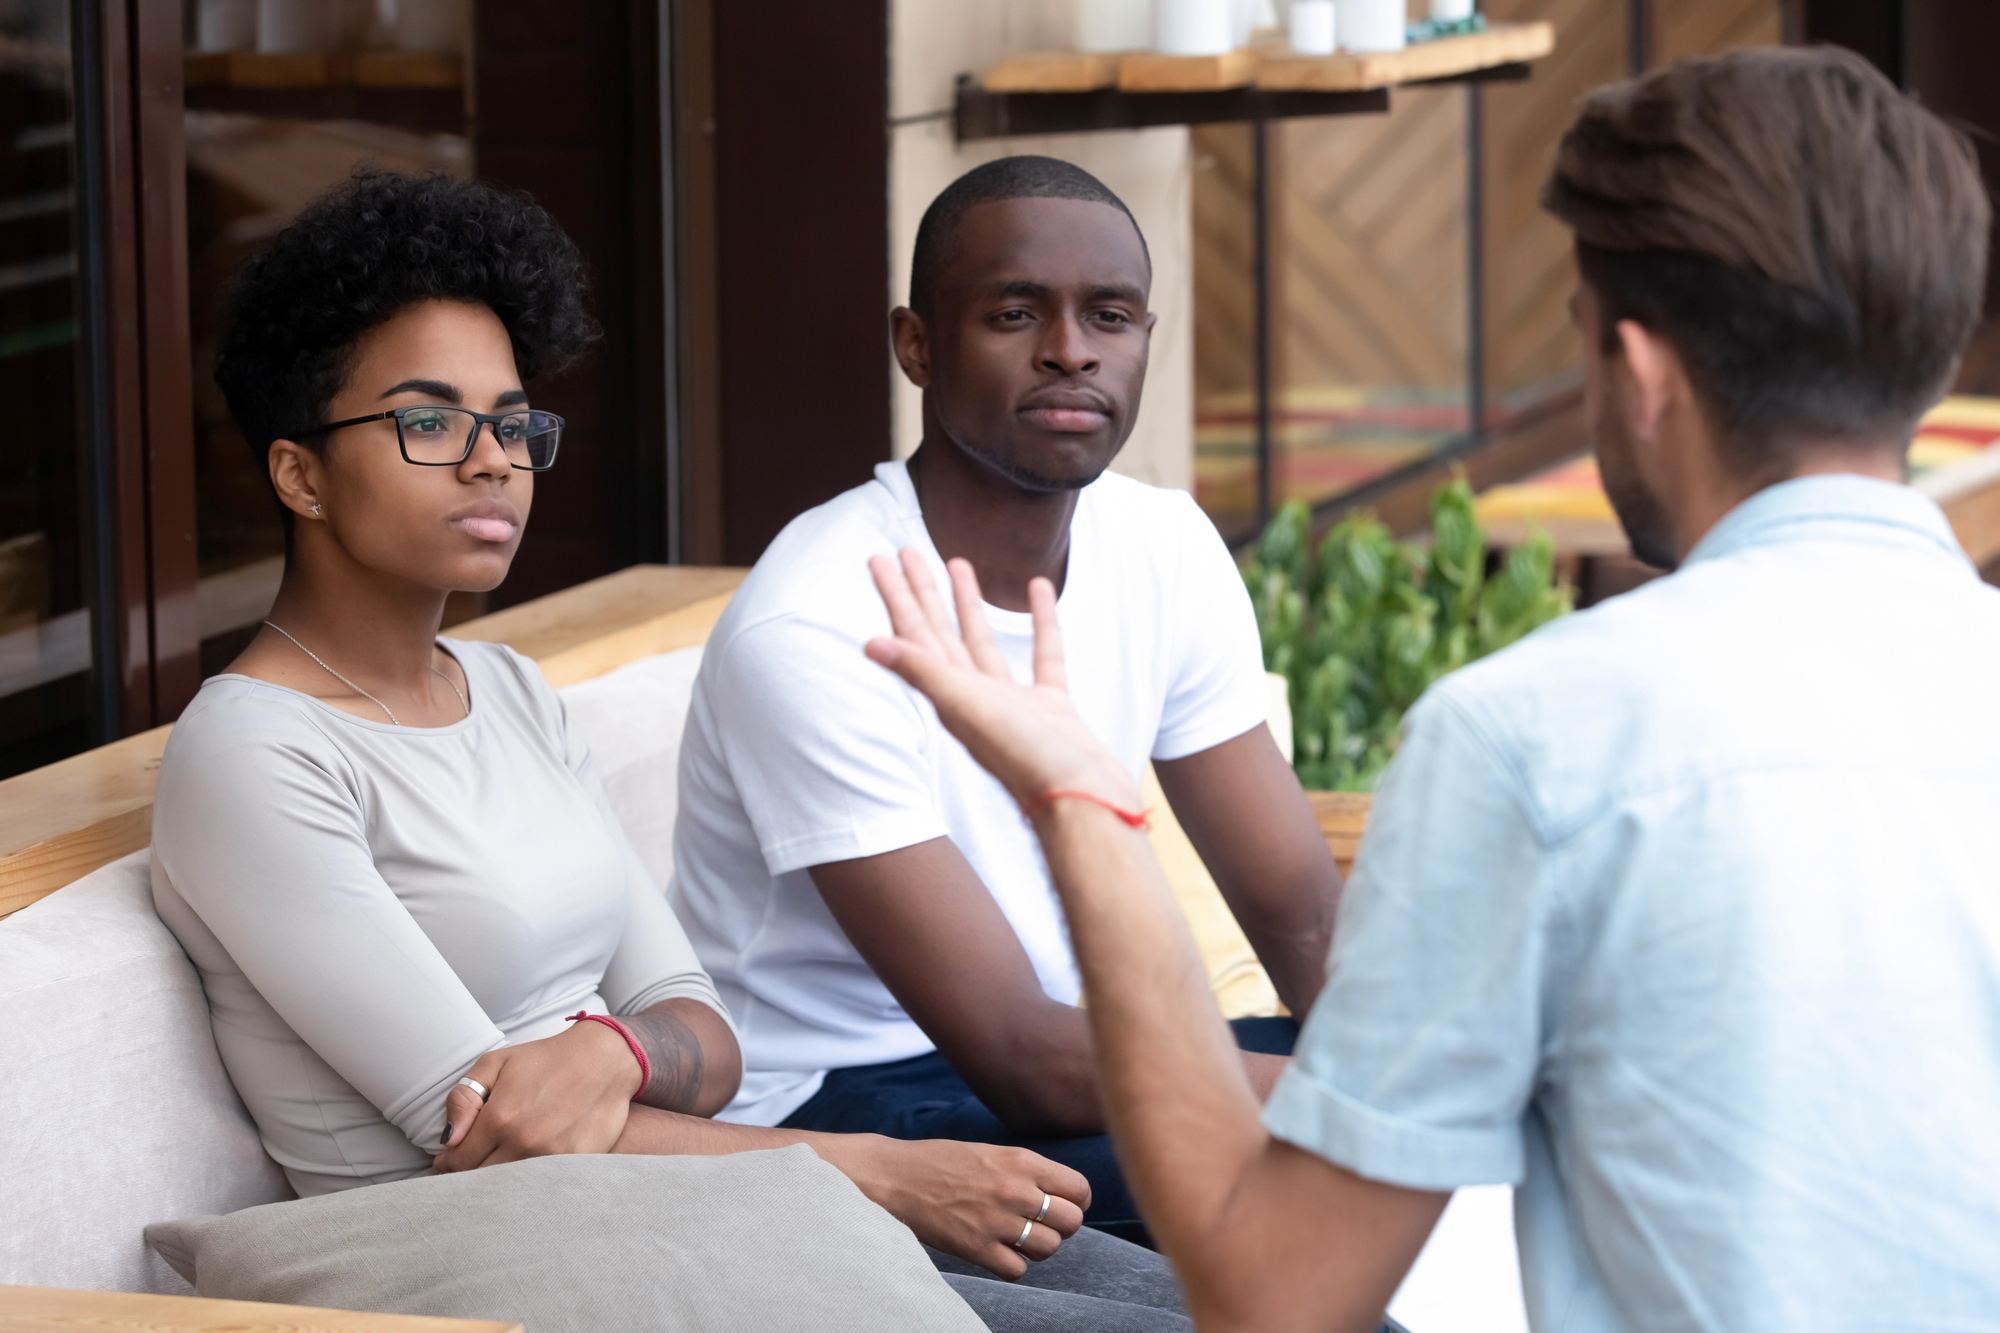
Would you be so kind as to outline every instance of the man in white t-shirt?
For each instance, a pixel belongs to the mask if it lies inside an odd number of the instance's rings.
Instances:
[[[889,628],[866,558],[914,547],[942,574],[944,558],[970,559],[986,590],[985,615],[1017,676],[1029,678],[1028,580],[1048,576],[1057,588],[1073,697],[1087,723],[1137,779],[1149,762],[1289,1008],[1303,1013],[1320,989],[1340,881],[1307,801],[1265,726],[1268,696],[1253,613],[1238,571],[1213,526],[1188,497],[1106,472],[1138,411],[1151,327],[1149,254],[1130,212],[1093,176],[1051,158],[1010,158],[975,169],[946,190],[927,212],[917,239],[909,306],[891,316],[898,363],[924,393],[924,440],[911,460],[879,465],[875,479],[794,520],[764,554],[712,634],[693,698],[681,765],[674,898],[691,937],[738,1025],[746,1064],[741,1093],[723,1117],[753,1124],[1027,1144],[1082,1171],[1093,1183],[1092,1226],[1144,1237],[1105,1137],[1075,959],[1043,859],[1019,807],[940,727],[928,702],[862,657],[861,644]],[[1239,1026],[1252,1085],[1267,1091],[1282,1069],[1296,1027],[1276,1018]]]
[[[1511,1183],[1529,1323],[1539,1333],[2000,1333],[2000,591],[1983,584],[1936,503],[1904,484],[1908,444],[1979,323],[1993,216],[1972,145],[1853,53],[1827,47],[1743,48],[1662,68],[1583,98],[1541,199],[1575,233],[1586,414],[1606,490],[1636,553],[1673,574],[1550,626],[1434,685],[1410,712],[1343,903],[1329,976],[1284,1077],[1259,1111],[1191,963],[1195,950],[1145,841],[1086,799],[1042,800],[1054,788],[1126,804],[1137,788],[1069,710],[1044,588],[1035,586],[1046,668],[1032,690],[976,666],[981,645],[909,597],[926,579],[875,561],[898,637],[868,645],[872,658],[924,687],[948,725],[1030,806],[1075,936],[1121,1157],[1203,1330],[1372,1330],[1455,1189]],[[957,566],[956,597],[978,592]]]

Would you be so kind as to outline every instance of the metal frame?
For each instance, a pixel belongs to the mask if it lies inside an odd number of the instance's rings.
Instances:
[[[138,0],[70,0],[77,189],[80,475],[93,664],[90,691],[93,742],[115,739],[177,715],[199,685],[195,583],[193,446],[182,130],[183,67],[179,7]]]

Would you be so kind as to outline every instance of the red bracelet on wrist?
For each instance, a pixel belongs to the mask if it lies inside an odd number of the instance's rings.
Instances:
[[[601,1023],[613,1029],[624,1039],[638,1063],[641,1071],[641,1095],[650,1084],[650,1063],[643,1049],[625,1026],[609,1016],[580,1011],[575,1015],[565,1018],[564,1022],[593,1021]]]
[[[1031,821],[1034,814],[1059,799],[1067,798],[1082,800],[1105,809],[1133,828],[1150,829],[1150,810],[1132,811],[1124,809],[1104,798],[1085,791],[1064,789],[1049,792],[1022,807],[1023,821]]]

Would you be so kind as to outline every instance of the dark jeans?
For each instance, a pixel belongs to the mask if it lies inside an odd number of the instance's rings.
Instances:
[[[1067,1138],[1028,1138],[1014,1134],[977,1098],[938,1052],[901,1061],[829,1071],[820,1090],[782,1123],[785,1128],[848,1133],[875,1133],[904,1140],[943,1139],[1026,1147],[1079,1172],[1091,1183],[1092,1203],[1084,1218],[1087,1226],[1151,1248],[1151,1243],[1106,1134]],[[1234,1019],[1230,1025],[1242,1050],[1290,1056],[1298,1033],[1298,1023],[1289,1017]]]

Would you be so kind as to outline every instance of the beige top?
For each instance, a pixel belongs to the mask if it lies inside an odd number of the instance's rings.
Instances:
[[[303,1197],[423,1173],[440,1147],[446,1092],[483,1052],[560,1033],[575,1011],[634,1013],[671,996],[700,999],[728,1017],[678,922],[626,839],[593,776],[586,746],[533,662],[498,644],[440,640],[464,668],[472,712],[450,727],[410,728],[359,718],[297,691],[233,674],[208,680],[174,729],[162,763],[152,832],[155,906],[201,972],[220,1054],[269,1151]]]

